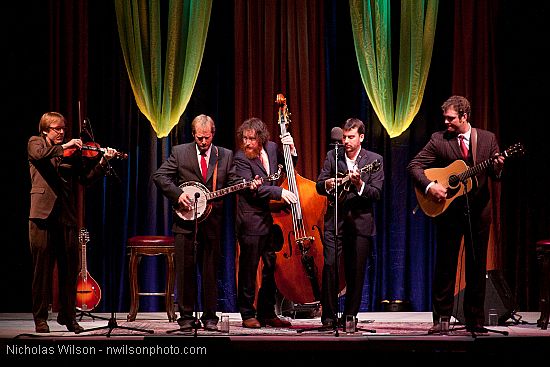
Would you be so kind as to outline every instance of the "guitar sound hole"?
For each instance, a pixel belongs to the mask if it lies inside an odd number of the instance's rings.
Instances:
[[[459,181],[458,176],[456,175],[451,175],[448,180],[449,184],[449,186],[454,188],[455,187],[458,185]]]

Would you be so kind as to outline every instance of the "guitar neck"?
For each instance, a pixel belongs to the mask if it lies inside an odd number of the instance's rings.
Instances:
[[[463,181],[469,178],[477,175],[488,168],[491,164],[494,158],[489,158],[480,163],[469,168],[465,171],[457,175],[459,181]]]
[[[237,184],[221,189],[211,192],[207,193],[206,196],[207,200],[211,200],[234,192],[237,191],[250,187],[253,181],[247,181],[249,182],[244,182]]]

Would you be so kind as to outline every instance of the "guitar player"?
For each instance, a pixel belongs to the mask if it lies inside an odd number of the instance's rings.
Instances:
[[[201,322],[205,330],[217,331],[218,318],[216,314],[217,298],[217,274],[220,257],[221,231],[223,219],[223,199],[211,201],[211,213],[197,224],[197,252],[194,258],[194,243],[195,221],[183,219],[174,214],[172,230],[175,237],[175,259],[178,306],[180,317],[177,321],[182,331],[200,327]],[[238,177],[230,171],[233,158],[233,151],[212,144],[215,133],[215,123],[211,117],[201,114],[194,118],[191,125],[194,142],[173,146],[170,155],[152,176],[155,185],[172,204],[182,210],[193,210],[194,197],[190,197],[179,187],[182,183],[193,181],[204,185],[210,192],[240,182]],[[194,262],[195,258],[201,271],[203,308],[200,320],[196,320],[194,313],[196,305],[197,286]],[[255,189],[255,182],[249,189]]]
[[[486,262],[491,220],[490,192],[488,185],[488,178],[499,180],[504,164],[504,158],[500,153],[495,133],[472,127],[470,123],[471,107],[468,100],[461,96],[452,96],[441,105],[446,129],[432,134],[430,140],[418,154],[408,164],[407,169],[415,186],[425,194],[427,200],[439,202],[447,200],[447,188],[439,183],[430,181],[424,171],[430,168],[447,166],[457,160],[462,160],[470,167],[477,163],[494,157],[492,166],[475,177],[477,185],[466,195],[462,195],[452,202],[447,210],[434,218],[436,229],[436,256],[432,290],[433,325],[427,333],[433,334],[442,330],[439,321],[441,316],[451,316],[453,312],[456,273],[462,236],[464,236],[465,261],[466,265],[465,272],[466,283],[464,295],[463,309],[467,331],[478,333],[488,332],[484,327],[484,308],[486,276]]]

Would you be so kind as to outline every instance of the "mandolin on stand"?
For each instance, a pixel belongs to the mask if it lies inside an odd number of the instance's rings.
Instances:
[[[79,233],[79,241],[81,248],[81,269],[78,276],[77,284],[76,305],[76,309],[80,311],[91,311],[98,305],[101,299],[101,290],[98,283],[90,275],[87,269],[87,261],[86,257],[87,245],[89,241],[89,232],[84,228],[82,228]]]

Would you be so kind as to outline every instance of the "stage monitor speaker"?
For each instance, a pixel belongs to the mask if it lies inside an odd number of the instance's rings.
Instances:
[[[505,280],[501,272],[497,270],[492,270],[487,272],[486,281],[485,304],[485,325],[489,325],[488,318],[489,309],[496,309],[498,316],[498,325],[505,325],[507,320],[512,316],[516,309],[515,303],[513,299],[512,293]],[[455,294],[454,307],[455,314],[453,316],[464,325],[465,323],[465,319],[463,309],[464,289],[457,294]]]

